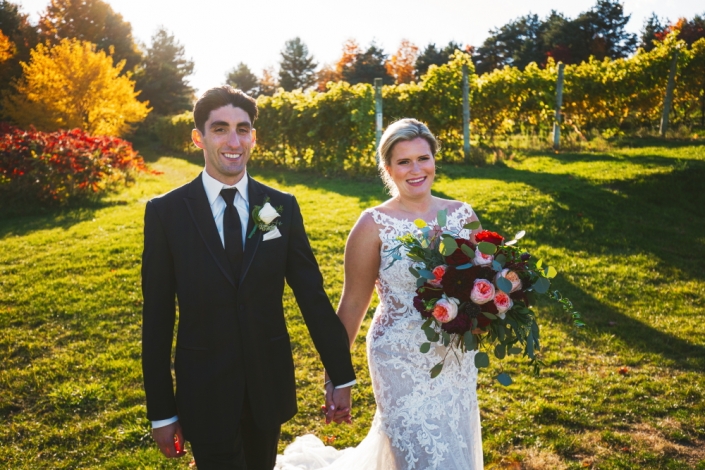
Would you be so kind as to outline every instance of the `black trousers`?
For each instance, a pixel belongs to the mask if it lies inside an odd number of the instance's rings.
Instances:
[[[238,432],[234,439],[218,443],[191,443],[191,448],[198,470],[272,470],[276,462],[277,448],[281,427],[263,430],[256,425],[252,414],[247,391],[243,403],[243,408]]]

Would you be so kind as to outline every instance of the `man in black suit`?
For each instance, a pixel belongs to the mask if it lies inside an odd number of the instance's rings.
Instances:
[[[314,343],[329,376],[327,418],[342,421],[349,415],[351,385],[355,382],[347,334],[324,292],[322,278],[306,235],[300,210],[294,197],[261,184],[247,175],[246,166],[256,139],[253,124],[258,114],[254,99],[228,86],[209,89],[195,104],[193,142],[204,151],[205,169],[195,180],[147,203],[145,217],[142,286],[144,296],[142,358],[148,417],[152,422],[154,439],[166,457],[182,457],[184,439],[189,441],[199,469],[273,469],[281,425],[297,412],[293,359],[281,301],[285,280],[292,289]],[[179,314],[175,353],[176,393],[172,383],[171,360],[177,298]]]

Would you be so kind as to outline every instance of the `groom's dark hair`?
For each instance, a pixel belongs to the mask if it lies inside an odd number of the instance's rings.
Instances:
[[[196,128],[205,134],[205,124],[209,117],[211,111],[230,104],[235,107],[243,109],[248,115],[253,125],[258,115],[258,108],[255,100],[240,90],[228,85],[215,87],[208,90],[202,95],[194,105],[193,114]]]

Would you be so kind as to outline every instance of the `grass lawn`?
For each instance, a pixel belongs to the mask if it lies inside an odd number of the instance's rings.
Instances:
[[[538,379],[529,375],[523,359],[505,361],[505,367],[516,382],[506,389],[492,379],[497,370],[481,371],[479,394],[482,417],[485,460],[487,468],[705,469],[705,166],[705,146],[686,142],[667,144],[637,142],[635,147],[618,147],[603,153],[528,153],[494,167],[441,166],[434,189],[439,196],[468,201],[476,210],[485,227],[510,236],[522,229],[528,232],[523,244],[560,270],[554,285],[573,301],[588,326],[576,331],[559,309],[547,304],[538,305],[546,367]],[[0,220],[0,461],[7,468],[187,468],[190,459],[166,462],[151,441],[141,381],[140,350],[141,297],[139,276],[144,205],[148,199],[191,180],[200,170],[201,162],[144,151],[153,168],[164,172],[161,176],[141,176],[134,185],[95,204]],[[265,183],[296,194],[331,298],[337,304],[342,285],[344,239],[361,211],[386,199],[378,181],[329,178],[284,171],[254,169],[251,173]],[[374,408],[363,343],[372,308],[353,352],[359,383],[354,390],[354,425],[326,426],[320,416],[322,371],[290,291],[285,300],[297,365],[300,413],[283,428],[281,449],[296,436],[310,431],[339,448],[356,444],[367,434]]]

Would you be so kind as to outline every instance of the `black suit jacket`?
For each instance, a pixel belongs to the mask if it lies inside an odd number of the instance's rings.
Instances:
[[[200,175],[192,182],[147,203],[145,215],[142,287],[144,299],[142,343],[142,360],[148,419],[161,420],[178,414],[186,439],[196,442],[220,440],[236,434],[244,393],[248,395],[255,421],[262,429],[277,426],[291,418],[297,411],[292,353],[282,305],[282,298],[285,280],[291,286],[313,341],[334,384],[343,384],[354,380],[346,331],[336,315],[323,288],[323,280],[306,235],[300,210],[294,196],[270,188],[250,178],[248,188],[249,208],[263,204],[266,196],[274,207],[281,207],[281,237],[263,242],[260,229],[246,241],[241,273],[232,272],[215,224]],[[172,383],[171,358],[176,306],[178,298],[178,325],[175,356],[176,393]],[[250,213],[249,235],[254,223]]]

